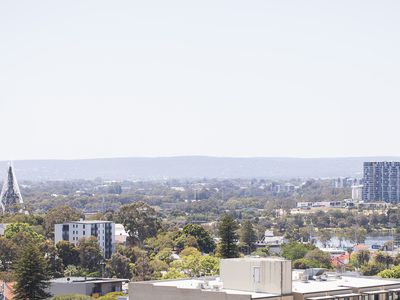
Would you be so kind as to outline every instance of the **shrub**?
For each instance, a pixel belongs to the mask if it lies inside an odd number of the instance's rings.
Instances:
[[[98,300],[115,300],[120,296],[121,296],[125,295],[121,292],[113,292],[109,293],[105,295],[98,298]]]
[[[293,262],[293,267],[296,269],[304,269],[313,268],[317,268],[319,267],[319,263],[315,261],[303,258],[299,259],[298,259]]]
[[[374,263],[369,263],[365,265],[364,264],[361,268],[361,271],[362,275],[367,276],[374,276],[378,274],[380,272],[384,270],[384,266],[382,264]]]
[[[396,266],[389,269],[387,269],[382,271],[377,275],[383,278],[400,278],[400,266]]]
[[[53,297],[52,300],[92,300],[94,299],[89,296],[80,294],[64,294],[66,295],[61,295]]]

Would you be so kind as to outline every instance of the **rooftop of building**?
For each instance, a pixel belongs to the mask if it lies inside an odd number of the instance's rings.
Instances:
[[[198,279],[192,279],[170,280],[166,280],[147,282],[141,282],[145,284],[148,283],[155,285],[156,286],[175,287],[179,289],[200,289],[205,292],[209,291],[215,292],[219,292],[228,294],[243,295],[250,295],[252,299],[256,299],[280,296],[277,294],[264,293],[256,292],[244,291],[228,289],[223,289],[223,284],[217,276],[212,278]]]
[[[236,258],[232,258],[226,259],[224,260],[235,261],[258,261],[256,262],[263,261],[288,261],[287,259],[280,257],[273,257],[275,256],[267,257],[249,256],[245,256],[247,257]]]
[[[389,280],[376,277],[352,276],[342,276],[338,277],[333,274],[329,274],[322,280],[309,280],[306,282],[299,279],[292,280],[292,291],[296,293],[300,293],[304,294],[311,293],[347,290],[354,288],[369,288],[387,286],[389,290],[391,285],[399,285],[400,281],[393,279]]]
[[[112,221],[96,220],[81,220],[77,221],[70,221],[63,223],[66,224],[100,224],[113,223]]]
[[[65,283],[72,284],[93,283],[110,283],[121,282],[121,283],[125,282],[129,282],[129,279],[111,278],[107,278],[87,277],[65,277],[61,278],[55,278],[50,280],[51,283]]]
[[[298,279],[292,280],[292,292],[295,293],[305,294],[325,292],[341,291],[343,293],[349,292],[354,288],[372,288],[377,287],[378,292],[388,291],[393,289],[400,284],[400,280],[388,280],[375,277],[349,276],[344,276],[338,277],[334,274],[330,274],[323,280],[309,280],[306,282]],[[163,280],[157,281],[139,282],[145,284],[151,284],[155,286],[175,287],[179,289],[200,289],[205,292],[210,291],[219,292],[229,294],[246,295],[250,295],[252,299],[266,298],[280,296],[277,294],[256,292],[227,289],[223,288],[223,282],[221,282],[219,277],[211,277],[207,278],[190,279],[170,280]]]

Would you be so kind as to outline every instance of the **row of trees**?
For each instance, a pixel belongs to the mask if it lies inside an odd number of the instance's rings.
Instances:
[[[400,262],[400,254],[394,257],[389,254],[382,251],[379,251],[375,253],[372,253],[368,250],[361,250],[351,254],[350,261],[350,265],[360,272],[364,275],[368,276],[379,275],[379,276],[389,278],[390,275],[393,278],[400,278],[393,275],[389,269],[393,268],[397,269]]]

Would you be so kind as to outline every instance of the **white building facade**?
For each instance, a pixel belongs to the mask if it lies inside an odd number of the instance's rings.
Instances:
[[[363,200],[362,199],[362,193],[363,185],[353,185],[352,188],[352,200],[359,201]]]
[[[95,220],[91,221],[73,221],[61,224],[56,224],[54,232],[55,234],[55,245],[60,241],[64,240],[76,245],[82,238],[96,237],[98,241],[99,245],[103,252],[104,258],[109,259],[115,250],[115,223],[108,221],[99,221]]]

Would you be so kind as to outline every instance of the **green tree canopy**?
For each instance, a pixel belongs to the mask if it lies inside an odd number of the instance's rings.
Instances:
[[[350,260],[355,267],[359,268],[369,263],[371,255],[369,250],[361,250],[357,252],[352,254]]]
[[[185,278],[186,277],[214,276],[219,273],[219,259],[213,256],[207,255],[201,255],[199,252],[194,254],[188,255],[183,257],[179,260],[174,261],[170,264],[171,268],[167,271],[169,272],[168,278],[172,279],[172,272],[178,276],[177,278],[184,277],[180,274],[184,274]]]
[[[298,259],[304,258],[308,251],[316,249],[314,248],[316,247],[310,244],[305,244],[293,241],[292,241],[281,246],[281,255],[285,258],[294,261]]]
[[[196,238],[198,246],[200,251],[204,253],[209,253],[213,252],[216,246],[214,241],[209,232],[203,227],[199,225],[195,224],[188,224],[182,230],[185,236],[192,236]]]
[[[394,261],[393,257],[388,254],[383,252],[384,251],[378,251],[375,256],[374,259],[377,264],[381,264],[382,265],[387,269],[391,266],[390,265],[394,263]]]
[[[55,224],[59,224],[70,221],[74,221],[79,220],[82,216],[82,214],[77,210],[67,205],[63,205],[65,206],[60,206],[53,208],[48,211],[47,212],[44,219],[44,226],[46,234],[47,237],[52,238],[53,238],[54,232],[54,226]]]
[[[56,246],[57,254],[60,259],[61,259],[64,266],[72,265],[76,265],[76,267],[79,263],[79,252],[77,247],[73,244],[67,241],[61,240],[63,241],[58,242]]]
[[[133,242],[141,245],[145,239],[156,236],[157,232],[160,228],[160,221],[157,212],[151,207],[143,202],[138,202],[126,205],[121,207],[118,213],[118,219],[124,226]]]
[[[113,253],[110,259],[107,264],[107,268],[109,272],[110,272],[112,277],[129,279],[133,276],[132,275],[130,268],[130,259],[127,257],[119,253]]]
[[[43,236],[39,234],[34,230],[32,226],[26,223],[10,223],[12,224],[8,224],[4,232],[4,236],[8,239],[14,239],[15,236],[22,232],[24,233],[31,238],[35,242],[39,243],[44,241],[45,240]]]
[[[330,254],[319,249],[315,249],[306,253],[305,257],[304,258],[308,260],[313,261],[317,263],[317,267],[329,269],[332,267],[331,262],[331,258]]]
[[[7,271],[10,267],[11,263],[13,263],[17,257],[18,253],[18,247],[13,241],[3,237],[0,237],[0,270],[3,271]]]
[[[51,296],[47,291],[47,287],[49,286],[49,282],[50,276],[47,262],[37,245],[30,243],[23,249],[19,258],[16,263],[15,272],[16,282],[14,299],[21,300],[31,299],[34,300],[46,299]]]
[[[374,276],[378,274],[380,272],[384,270],[384,266],[382,264],[374,262],[369,262],[369,263],[364,265],[361,267],[361,271],[362,275],[367,276]]]
[[[293,268],[297,269],[301,269],[316,268],[320,267],[318,262],[316,261],[304,258],[302,258],[295,260],[293,263]]]
[[[81,266],[90,272],[100,271],[100,264],[103,260],[103,256],[100,247],[96,238],[94,237],[87,238],[83,238],[78,241],[78,245],[79,257]]]
[[[244,244],[248,248],[249,252],[251,252],[255,250],[255,244],[257,241],[257,237],[254,229],[252,223],[248,220],[242,224],[242,225],[240,229],[240,242]]]
[[[237,223],[232,216],[228,215],[224,215],[220,220],[217,226],[218,236],[220,237],[219,252],[222,258],[234,258],[239,256],[238,247],[237,245],[238,237],[237,231],[239,227]]]

